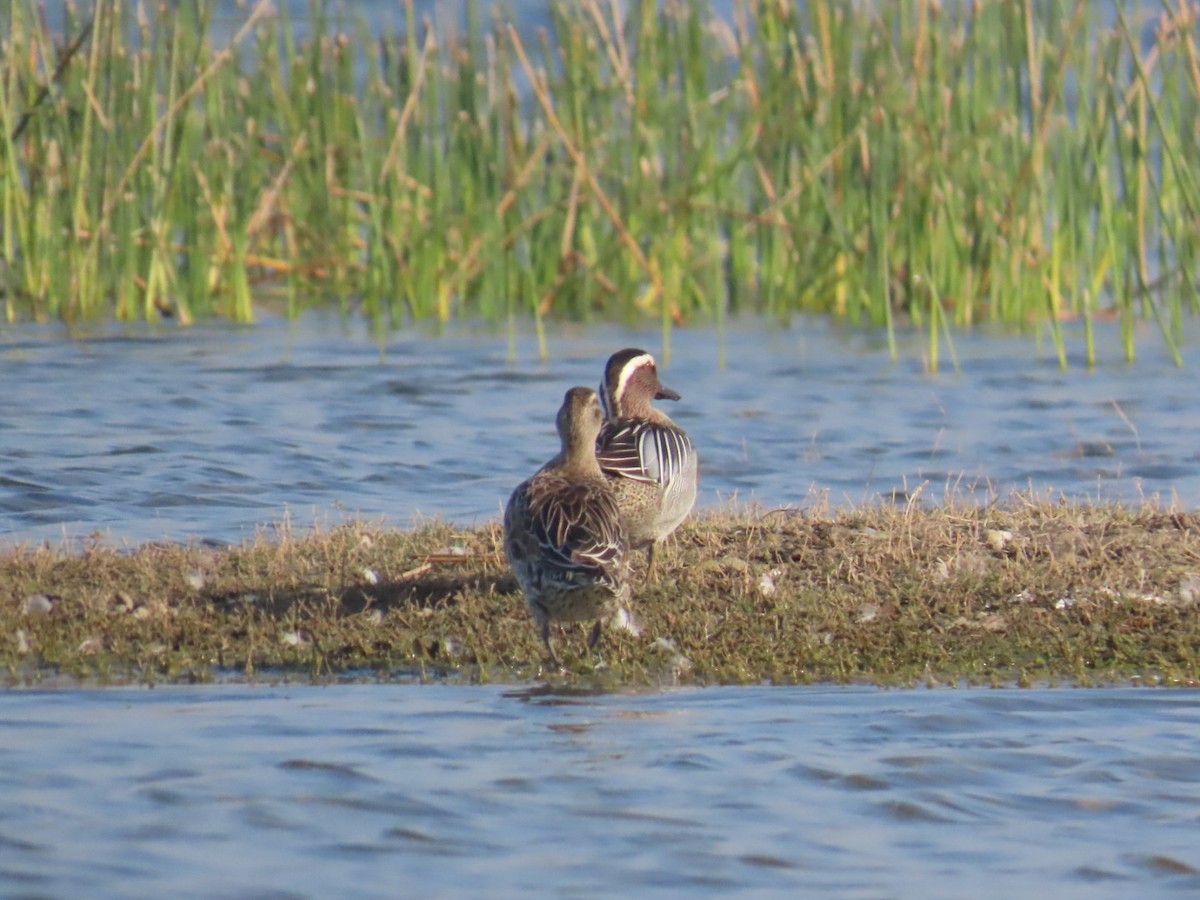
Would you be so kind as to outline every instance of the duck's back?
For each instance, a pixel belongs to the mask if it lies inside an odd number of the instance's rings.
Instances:
[[[595,618],[611,598],[615,602],[628,594],[624,536],[617,501],[609,484],[602,477],[570,477],[554,469],[545,469],[516,488],[505,511],[505,550],[514,573],[532,607],[550,619],[568,621]]]
[[[598,437],[597,458],[601,468],[613,487],[632,546],[640,547],[670,534],[689,513],[695,501],[697,489],[697,456],[690,438],[664,415],[661,421],[627,418],[609,419]]]

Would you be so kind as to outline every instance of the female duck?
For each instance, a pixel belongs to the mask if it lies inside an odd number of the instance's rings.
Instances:
[[[589,648],[599,639],[603,621],[617,612],[630,598],[625,536],[615,495],[596,459],[596,440],[604,417],[595,391],[578,386],[567,391],[556,421],[562,451],[513,492],[504,515],[505,553],[553,662],[559,664],[550,639],[550,623],[596,620],[588,639]]]

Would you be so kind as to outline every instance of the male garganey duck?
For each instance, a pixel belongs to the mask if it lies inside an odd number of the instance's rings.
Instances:
[[[608,360],[599,393],[607,417],[598,437],[597,452],[598,464],[614,488],[631,550],[647,548],[649,571],[653,571],[655,545],[676,529],[693,507],[697,493],[698,459],[691,439],[669,417],[651,405],[655,399],[680,400],[679,394],[660,383],[654,358],[643,350],[631,348],[614,353]]]

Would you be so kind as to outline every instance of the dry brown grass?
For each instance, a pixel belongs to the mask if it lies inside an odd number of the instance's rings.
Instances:
[[[720,511],[686,522],[660,556],[658,579],[635,590],[635,614],[643,629],[640,638],[609,628],[596,654],[586,655],[582,625],[556,641],[575,679],[608,686],[686,681],[697,683],[855,681],[900,684],[952,681],[1105,683],[1121,679],[1190,685],[1200,680],[1200,516],[1160,509],[1066,504],[1019,496],[1000,506],[876,506],[845,510]],[[439,522],[403,532],[359,522],[296,537],[285,532],[225,550],[157,543],[122,551],[95,546],[79,554],[45,546],[0,552],[0,662],[10,683],[26,683],[61,674],[96,681],[169,681],[231,677],[425,677],[517,681],[543,676],[544,651],[500,551],[498,524],[463,530]]]

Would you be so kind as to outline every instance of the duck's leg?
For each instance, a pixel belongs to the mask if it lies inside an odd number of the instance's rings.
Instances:
[[[550,633],[550,624],[548,619],[542,621],[541,626],[541,635],[549,656],[555,667],[561,670],[563,667],[552,645]]]
[[[602,631],[602,620],[598,619],[594,624],[589,633],[587,643],[588,649],[594,649],[598,642]]]

